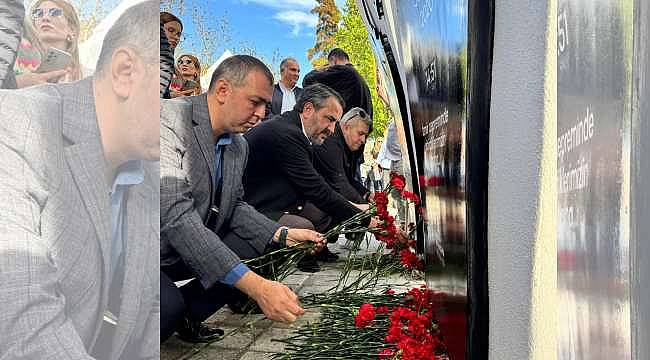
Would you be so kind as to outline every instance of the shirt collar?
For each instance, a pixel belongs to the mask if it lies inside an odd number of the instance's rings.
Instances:
[[[311,146],[312,144],[312,143],[310,139],[305,130],[302,118],[301,119],[300,114],[298,114],[302,130],[302,131],[304,135],[307,139],[309,142]]]
[[[232,137],[230,133],[226,133],[219,136],[215,145],[216,147],[228,145],[232,143]]]
[[[293,92],[293,91],[297,85],[297,83],[295,84],[293,88],[290,89],[286,87],[285,86],[281,81],[279,82],[278,83],[280,88],[283,92],[287,92],[289,91]]]
[[[118,186],[124,186],[141,184],[144,180],[144,168],[142,160],[133,160],[125,163],[118,167],[114,182],[113,182],[110,193],[114,194]]]

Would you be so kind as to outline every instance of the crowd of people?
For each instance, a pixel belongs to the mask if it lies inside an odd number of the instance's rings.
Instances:
[[[265,315],[273,321],[291,322],[304,313],[296,294],[283,284],[267,279],[248,268],[245,262],[281,247],[306,242],[314,244],[298,266],[301,271],[320,272],[319,262],[334,262],[339,256],[328,249],[328,243],[336,242],[338,238],[325,239],[322,235],[339,223],[368,208],[374,192],[363,184],[360,173],[365,143],[373,126],[373,106],[368,85],[351,63],[347,52],[337,48],[330,51],[327,66],[309,72],[299,87],[300,68],[297,60],[289,57],[280,62],[280,80],[275,84],[271,70],[259,59],[246,55],[235,55],[222,61],[211,75],[208,90],[194,87],[202,69],[195,57],[187,54],[179,55],[175,69],[168,69],[169,86],[164,90],[161,105],[161,236],[161,340],[165,342],[175,331],[184,341],[205,342],[222,336],[224,332],[203,322],[226,304],[237,313],[248,298],[254,300]],[[183,24],[175,15],[161,11],[161,23],[172,53],[181,40]],[[363,225],[374,227],[378,225],[378,219],[372,218]]]

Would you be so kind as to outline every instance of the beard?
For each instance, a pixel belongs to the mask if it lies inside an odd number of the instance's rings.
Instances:
[[[311,137],[310,140],[313,144],[318,145],[322,145],[322,144],[325,140],[325,139],[331,135],[331,132],[327,129],[326,129],[321,132]]]

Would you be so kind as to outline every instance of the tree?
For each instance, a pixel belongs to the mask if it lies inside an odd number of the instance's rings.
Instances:
[[[335,41],[334,34],[336,33],[340,19],[340,13],[335,3],[335,0],[316,0],[317,4],[311,11],[312,14],[318,14],[318,22],[316,28],[316,42],[314,46],[308,50],[308,58],[314,67],[318,67],[327,63],[326,57],[328,52],[335,47]]]
[[[367,30],[358,10],[355,0],[346,0],[342,21],[338,29],[334,35],[335,45],[348,53],[351,62],[359,73],[365,80],[369,87],[371,92],[373,105],[373,131],[371,136],[376,137],[381,137],[385,130],[390,117],[386,107],[379,97],[376,90],[376,59],[369,39]]]

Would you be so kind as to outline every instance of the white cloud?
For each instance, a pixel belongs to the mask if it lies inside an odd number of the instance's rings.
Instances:
[[[273,8],[280,9],[290,9],[294,10],[298,9],[305,10],[310,10],[315,7],[317,1],[313,0],[241,0],[245,3],[253,3]]]
[[[306,12],[294,10],[288,10],[286,11],[281,11],[274,15],[274,19],[292,26],[292,35],[297,37],[300,33],[301,27],[307,27],[313,29],[315,29],[318,21],[318,17],[314,14]]]

